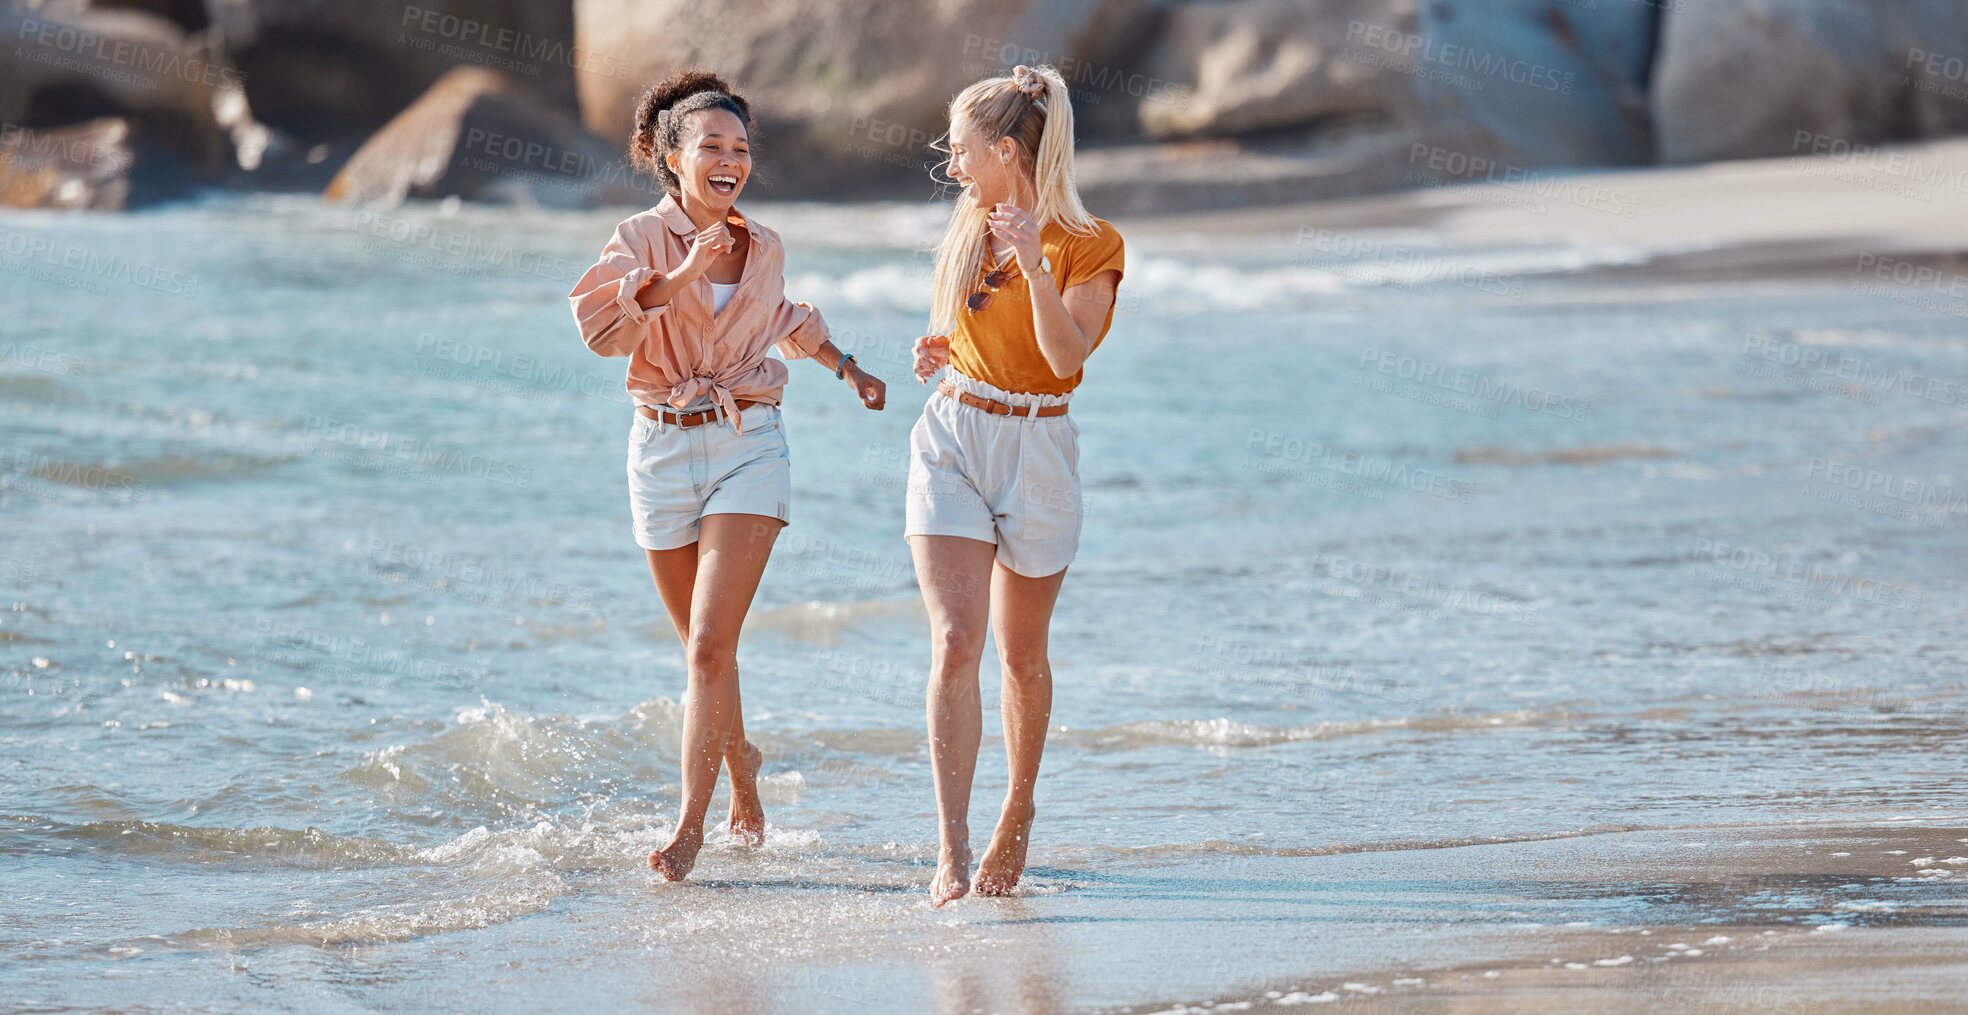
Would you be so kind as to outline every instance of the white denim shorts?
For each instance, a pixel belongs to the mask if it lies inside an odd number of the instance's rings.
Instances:
[[[939,392],[932,394],[911,433],[905,535],[963,536],[997,545],[996,561],[1026,577],[1046,577],[1065,569],[1076,556],[1084,513],[1078,469],[1078,428],[1069,414],[1043,418],[995,415],[963,404]],[[1065,404],[1071,396],[1011,393],[951,370],[945,377],[958,390],[1016,406]]]
[[[778,406],[756,405],[742,411],[745,433],[736,433],[728,417],[689,428],[666,424],[636,413],[629,436],[627,463],[633,534],[638,545],[651,551],[685,547],[699,539],[699,519],[710,514],[756,514],[788,521],[791,489],[789,451]]]

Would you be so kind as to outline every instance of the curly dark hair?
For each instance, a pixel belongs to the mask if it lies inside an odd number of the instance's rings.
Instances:
[[[736,115],[751,135],[757,133],[748,101],[737,93],[718,75],[699,69],[686,69],[674,74],[645,91],[638,103],[628,154],[635,166],[652,171],[667,193],[680,196],[680,181],[667,165],[665,157],[681,144],[684,118],[690,113],[707,109],[723,109]]]

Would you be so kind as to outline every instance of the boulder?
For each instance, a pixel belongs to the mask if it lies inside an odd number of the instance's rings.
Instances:
[[[1155,77],[1194,85],[1186,101],[1141,105],[1142,133],[1160,139],[1224,137],[1265,133],[1301,136],[1307,149],[1327,148],[1320,136],[1337,131],[1403,135],[1411,144],[1455,153],[1457,164],[1530,167],[1629,164],[1651,159],[1645,87],[1655,31],[1655,7],[1646,3],[1557,4],[1547,0],[1501,0],[1478,7],[1460,0],[1338,0],[1313,6],[1299,0],[1187,2],[1174,10],[1146,66]],[[1290,175],[1303,180],[1327,179],[1330,195],[1416,183],[1455,182],[1413,170],[1411,153],[1387,160],[1384,145],[1349,146],[1362,163],[1333,165],[1330,156],[1308,157]]]
[[[1385,53],[1367,41],[1370,30],[1376,41],[1390,33],[1411,37],[1415,27],[1414,0],[1338,0],[1313,6],[1301,0],[1232,0],[1232,2],[1184,2],[1171,12],[1145,62],[1144,72],[1155,80],[1174,83],[1165,101],[1144,102],[1140,107],[1141,133],[1155,139],[1218,137],[1283,128],[1301,128],[1338,119],[1391,119],[1401,117],[1411,98],[1407,57]]]
[[[78,125],[37,130],[0,125],[0,206],[16,208],[119,210],[126,206],[130,193],[129,171],[133,162],[130,123],[116,118],[102,118]]]
[[[965,85],[1022,63],[1058,65],[1075,89],[1076,110],[1090,123],[1115,122],[1131,127],[1132,116],[1108,111],[1129,109],[1145,89],[1129,51],[1150,30],[1160,8],[1130,0],[1089,0],[1073,4],[1034,3],[1030,0],[959,0],[931,5],[885,0],[849,0],[821,5],[794,0],[758,0],[718,5],[686,0],[576,0],[576,42],[584,57],[575,71],[586,126],[626,148],[637,99],[650,84],[684,67],[703,67],[724,75],[752,101],[760,126],[760,173],[753,186],[770,195],[893,196],[897,179],[924,181],[927,167],[940,159],[928,146],[945,131],[947,102]]]
[[[98,8],[132,9],[146,12],[174,23],[182,30],[188,33],[201,31],[211,23],[204,0],[89,0],[89,5]]]
[[[1901,139],[1938,138],[1968,132],[1968,5],[1958,0],[1947,2],[1894,4],[1903,16],[1894,18],[1896,40],[1890,54],[1897,72],[1904,115]]]
[[[1584,167],[1649,163],[1654,158],[1646,90],[1659,11],[1654,3],[1623,0],[1586,5],[1537,0],[1431,0],[1419,9],[1410,77],[1415,102],[1411,120],[1419,142],[1516,169]]]
[[[216,0],[209,4],[213,30],[244,75],[246,96],[257,118],[302,149],[367,137],[406,107],[452,67],[473,66],[505,71],[543,101],[571,111],[575,108],[572,0]]]
[[[84,9],[74,5],[51,6],[26,13],[0,13],[0,32],[9,42],[0,49],[0,123],[35,129],[80,123],[106,117],[121,118],[146,145],[182,164],[170,173],[187,172],[200,179],[216,182],[235,165],[233,134],[222,114],[237,111],[238,74],[200,38],[190,39],[173,23],[140,11]],[[134,168],[140,175],[152,168],[142,162]]]
[[[1654,73],[1652,108],[1662,160],[1672,162],[1810,154],[1822,141],[1865,144],[1935,136],[1968,128],[1968,13],[1953,0],[1729,0],[1725,2],[1677,4],[1665,14],[1660,57]]]
[[[1292,145],[1233,138],[1107,146],[1082,151],[1078,160],[1079,189],[1089,209],[1101,217],[1150,216],[1176,211],[1284,206],[1331,197],[1386,190],[1395,185],[1389,166],[1403,164],[1410,140],[1402,129],[1361,123],[1344,129],[1322,132],[1314,145]]]
[[[621,149],[586,132],[569,112],[536,97],[528,86],[501,72],[462,66],[452,70],[360,147],[330,182],[325,196],[334,201],[394,205],[408,198],[432,199],[454,196],[467,199],[566,208],[606,204],[652,205],[662,194],[652,178],[632,173]]]

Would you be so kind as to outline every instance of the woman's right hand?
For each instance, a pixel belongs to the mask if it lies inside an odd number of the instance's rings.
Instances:
[[[717,258],[733,249],[734,240],[726,225],[722,222],[711,225],[698,232],[693,238],[690,248],[674,276],[686,280],[692,280],[706,272]]]
[[[950,358],[950,341],[948,336],[936,335],[927,335],[917,338],[914,348],[915,361],[914,372],[920,383],[925,383],[948,363]]]

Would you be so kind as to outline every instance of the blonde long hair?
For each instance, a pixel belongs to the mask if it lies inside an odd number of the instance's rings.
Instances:
[[[950,118],[971,124],[991,145],[1008,136],[1015,140],[1021,169],[1032,171],[1038,206],[1031,210],[1041,229],[1055,221],[1074,234],[1090,235],[1095,231],[1094,220],[1084,207],[1077,190],[1074,162],[1074,121],[1067,84],[1061,75],[1049,65],[1032,68],[1020,65],[1009,74],[976,81],[957,95],[950,104]],[[930,330],[936,334],[950,334],[983,266],[987,250],[989,209],[973,201],[959,200],[936,253]]]

